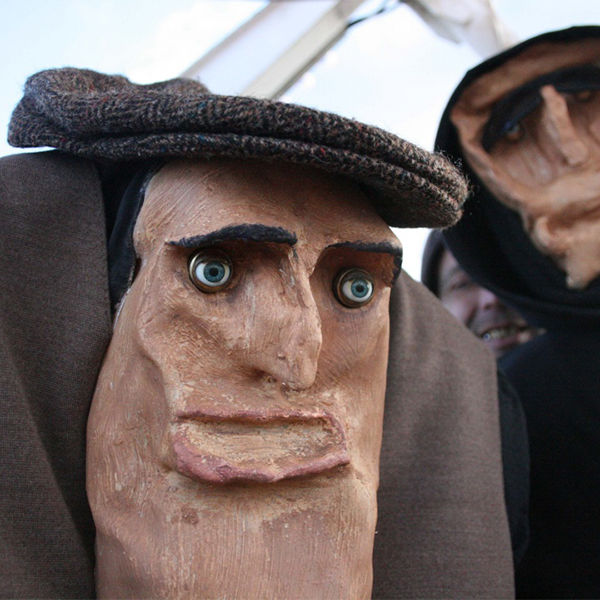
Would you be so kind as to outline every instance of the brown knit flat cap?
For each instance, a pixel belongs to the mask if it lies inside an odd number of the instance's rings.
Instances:
[[[179,79],[148,85],[136,85],[123,77],[107,75],[88,70],[65,68],[39,72],[28,79],[22,99],[13,113],[9,128],[8,142],[15,147],[48,147],[97,160],[124,161],[166,156],[248,158],[299,163],[350,177],[360,183],[378,211],[389,225],[401,227],[444,227],[452,225],[460,218],[468,190],[466,182],[452,164],[443,157],[423,150],[383,130],[332,114],[295,105],[263,99],[215,95],[195,80]]]

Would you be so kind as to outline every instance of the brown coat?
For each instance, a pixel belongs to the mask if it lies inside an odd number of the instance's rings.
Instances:
[[[428,290],[403,273],[391,297],[391,335],[378,502],[379,516],[375,540],[373,597],[378,599],[415,598],[508,598],[513,596],[512,559],[503,492],[496,368],[492,355],[481,348],[481,343],[447,312]]]
[[[9,157],[0,161],[0,396],[1,400],[0,557],[0,597],[44,597],[83,598],[93,596],[93,525],[85,493],[85,427],[96,376],[111,330],[108,299],[105,231],[102,199],[96,170],[92,162],[52,152]]]

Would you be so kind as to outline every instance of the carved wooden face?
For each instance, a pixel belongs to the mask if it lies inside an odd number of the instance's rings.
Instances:
[[[566,273],[568,287],[583,288],[600,273],[600,66],[600,40],[590,39],[562,44],[539,43],[479,78],[467,87],[452,111],[451,118],[458,130],[460,141],[470,166],[498,199],[521,214],[526,229],[539,249],[553,258]]]
[[[308,168],[241,161],[198,162],[179,160],[166,165],[152,180],[133,235],[140,268],[123,304],[99,379],[88,426],[88,492],[98,530],[98,592],[105,597],[251,598],[370,597],[372,548],[376,515],[376,494],[389,335],[388,302],[401,246],[355,184]]]

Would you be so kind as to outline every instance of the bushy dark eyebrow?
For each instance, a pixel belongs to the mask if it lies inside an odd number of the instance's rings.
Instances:
[[[180,240],[167,242],[170,245],[185,248],[194,248],[209,244],[217,243],[225,241],[235,241],[239,240],[244,241],[278,243],[293,246],[297,243],[297,238],[296,234],[280,227],[276,227],[259,224],[241,224],[233,226],[227,226],[209,233],[180,239]]]
[[[346,248],[361,252],[382,253],[391,255],[394,261],[394,268],[393,272],[392,285],[394,285],[401,271],[403,256],[403,247],[395,245],[388,241],[380,242],[371,242],[355,241],[353,242],[341,242],[329,245],[327,248],[341,247]]]

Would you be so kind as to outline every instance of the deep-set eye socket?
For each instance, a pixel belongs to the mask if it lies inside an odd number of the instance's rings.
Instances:
[[[207,293],[212,293],[220,291],[226,287],[230,282],[233,274],[233,269],[232,262],[226,254],[220,251],[203,249],[196,252],[190,257],[188,264],[188,271],[190,279],[195,286],[201,291]]]
[[[374,279],[368,272],[362,269],[353,268],[343,270],[334,278],[333,288],[334,294],[337,300],[343,305],[349,308],[357,308],[365,305],[372,299],[374,292]]]
[[[575,92],[575,96],[578,101],[583,103],[587,102],[591,100],[593,96],[593,91],[591,90],[583,90],[576,93]]]

